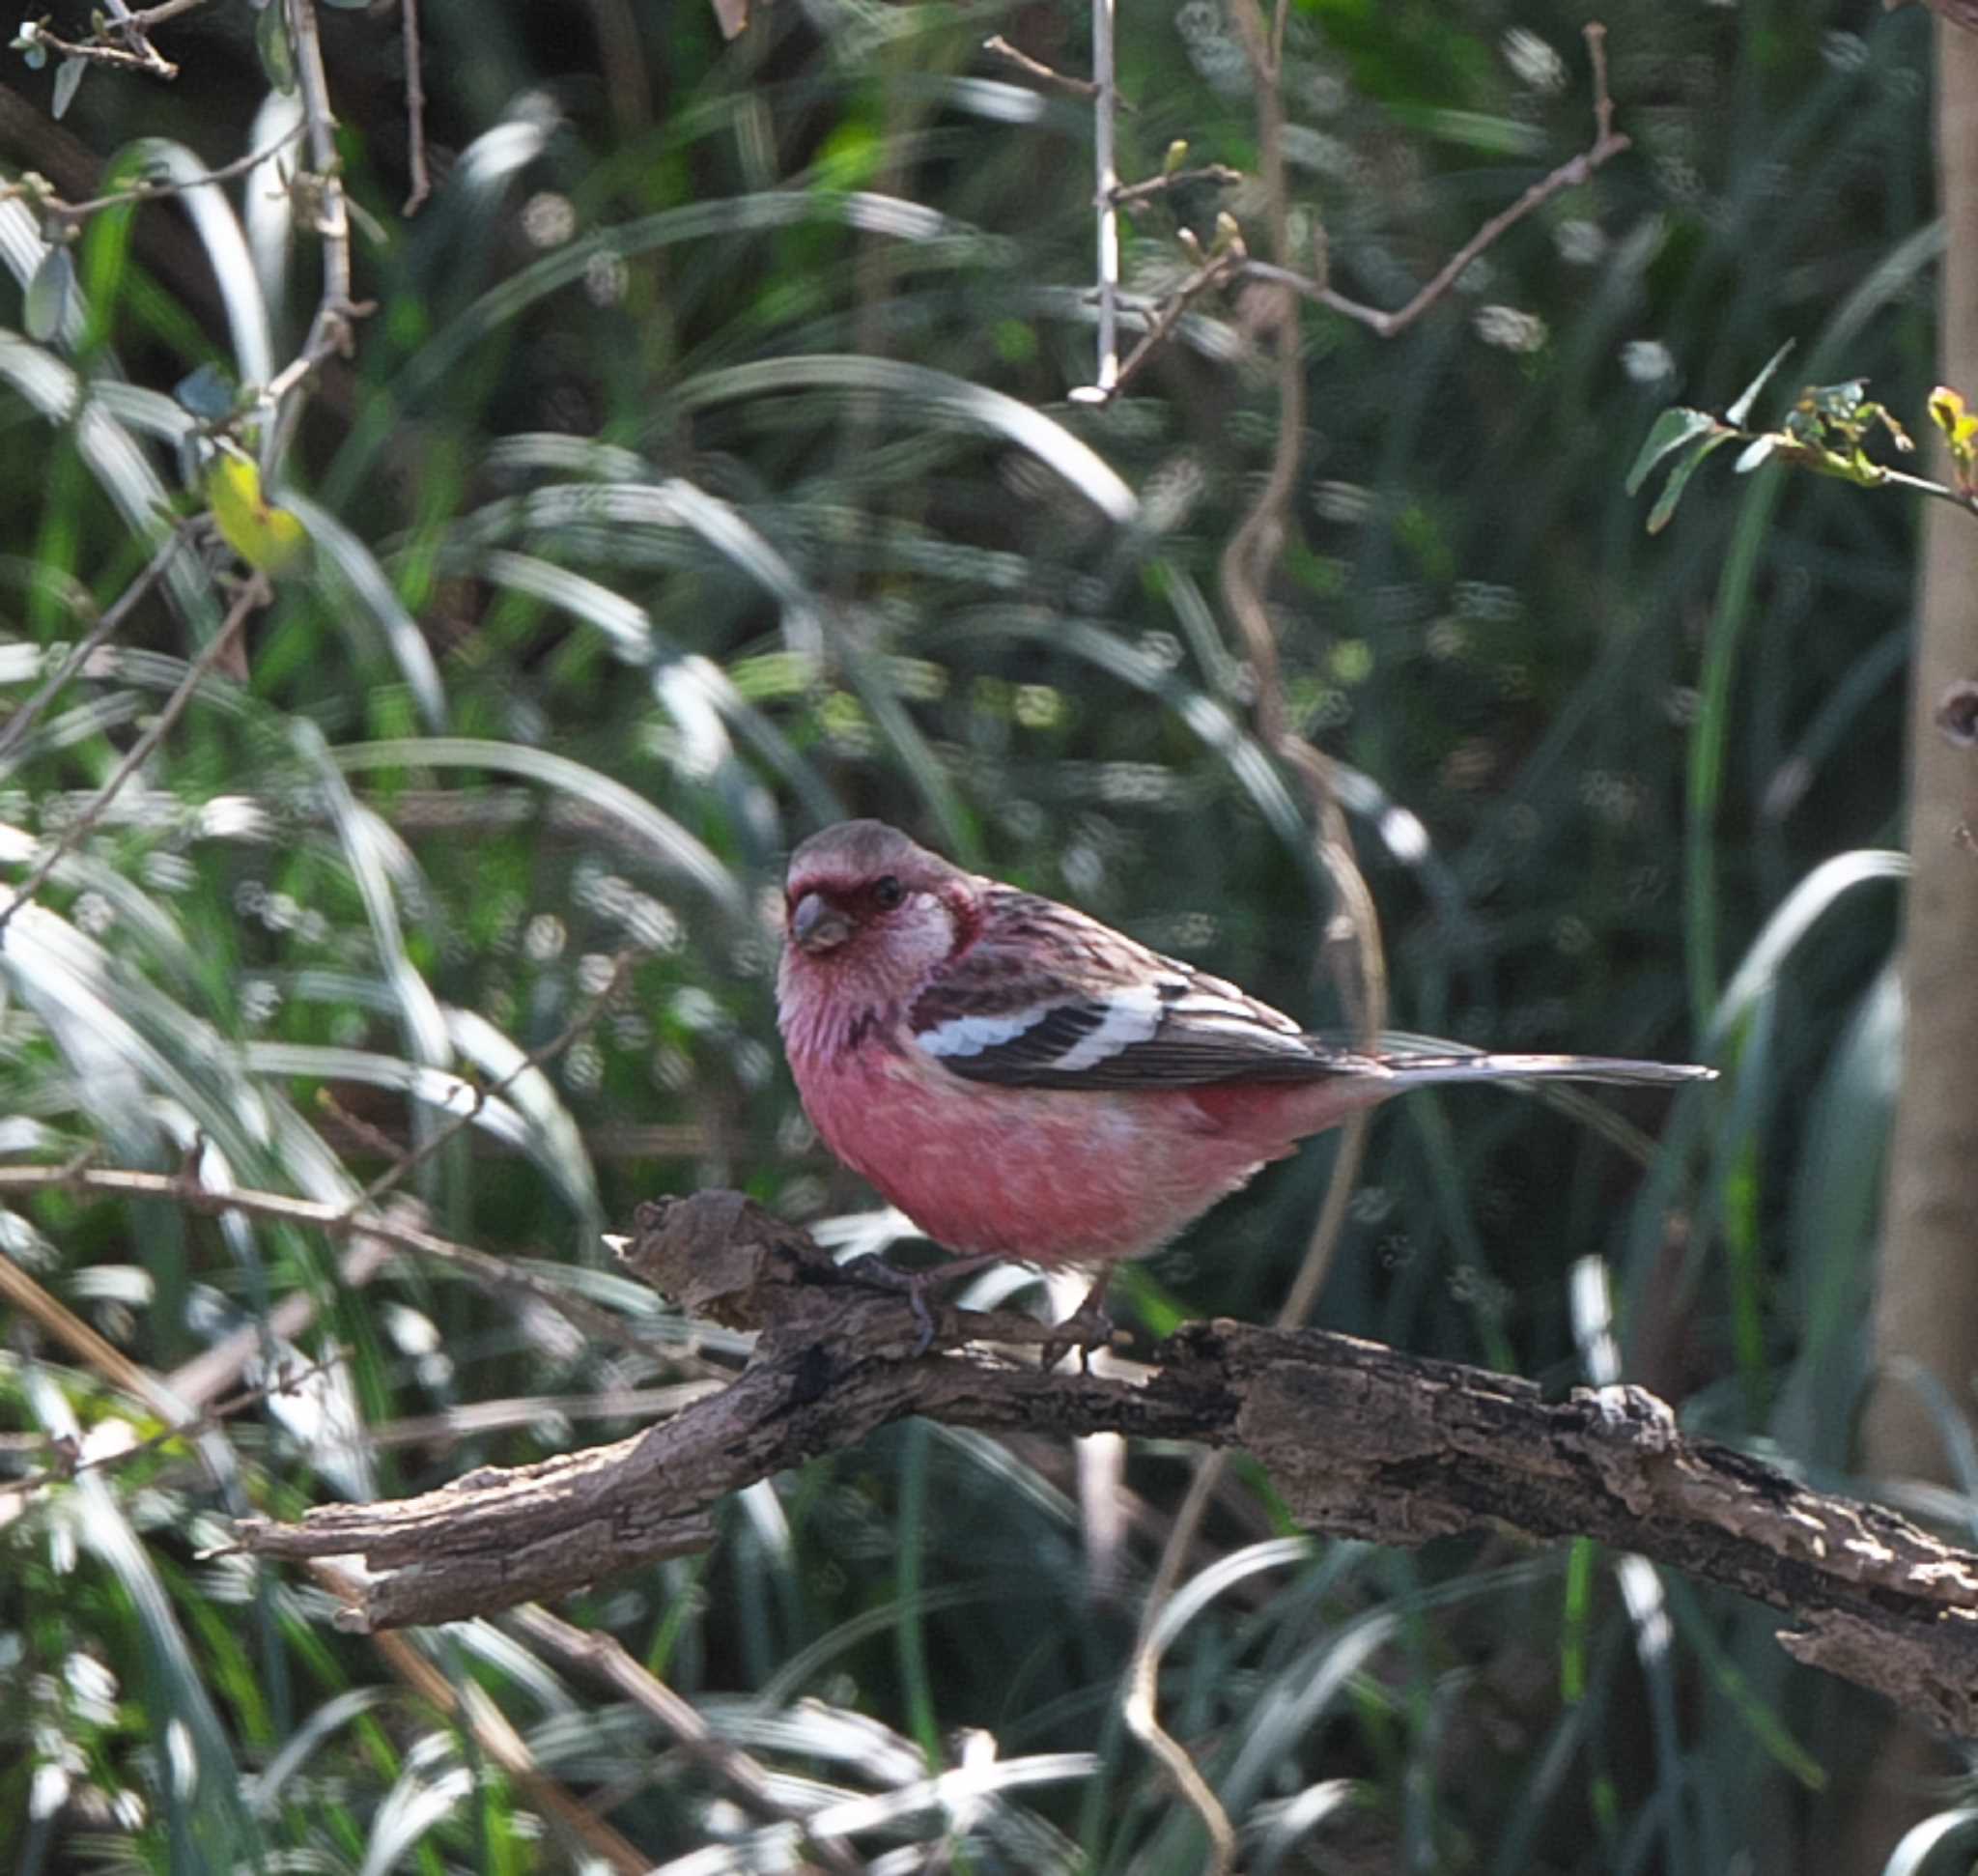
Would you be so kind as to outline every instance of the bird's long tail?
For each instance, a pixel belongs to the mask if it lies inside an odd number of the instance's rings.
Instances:
[[[1378,1062],[1405,1085],[1509,1080],[1566,1080],[1619,1084],[1673,1084],[1714,1079],[1717,1071],[1708,1066],[1570,1054],[1417,1054],[1403,1052],[1380,1054]]]

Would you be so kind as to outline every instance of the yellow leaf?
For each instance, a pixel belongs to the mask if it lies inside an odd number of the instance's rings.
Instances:
[[[257,466],[250,458],[223,450],[215,455],[206,476],[206,493],[215,523],[225,540],[242,559],[258,571],[276,575],[295,563],[309,544],[302,523],[290,511],[266,501]]]

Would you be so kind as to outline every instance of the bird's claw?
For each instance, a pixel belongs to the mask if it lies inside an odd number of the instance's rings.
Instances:
[[[927,1295],[931,1283],[942,1275],[939,1265],[933,1272],[902,1272],[877,1254],[866,1253],[846,1261],[840,1267],[844,1273],[906,1296],[917,1331],[909,1358],[918,1360],[928,1352],[935,1339],[938,1324]]]
[[[1074,1350],[1079,1353],[1081,1373],[1089,1374],[1091,1351],[1111,1346],[1116,1330],[1116,1324],[1103,1304],[1103,1297],[1096,1291],[1087,1296],[1075,1311],[1054,1323],[1042,1348],[1040,1363],[1045,1370],[1051,1369]]]

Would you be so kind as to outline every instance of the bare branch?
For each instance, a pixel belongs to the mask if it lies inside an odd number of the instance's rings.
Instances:
[[[617,1876],[643,1876],[651,1867],[651,1859],[559,1781],[543,1771],[525,1740],[485,1690],[468,1678],[455,1684],[406,1636],[380,1634],[374,1646],[401,1680],[440,1713],[467,1725],[480,1751],[510,1777],[531,1804]],[[316,1563],[311,1572],[330,1593],[347,1599],[357,1587],[353,1574],[332,1563]]]
[[[555,1310],[577,1328],[595,1339],[638,1353],[651,1354],[656,1345],[618,1316],[498,1256],[438,1236],[400,1217],[369,1211],[354,1215],[342,1207],[253,1189],[212,1190],[178,1176],[78,1163],[57,1167],[0,1165],[0,1194],[29,1194],[57,1190],[160,1199],[208,1216],[229,1212],[321,1231],[333,1237],[367,1236],[405,1252],[459,1268],[489,1288],[519,1294]]]
[[[406,99],[409,144],[410,190],[401,212],[409,217],[417,212],[431,192],[425,128],[425,108],[418,0],[400,0],[402,18],[402,40],[406,72]]]
[[[692,1289],[712,1315],[760,1328],[757,1355],[729,1387],[627,1440],[515,1469],[484,1468],[442,1490],[392,1504],[321,1506],[297,1523],[245,1520],[238,1540],[252,1554],[298,1560],[360,1551],[374,1574],[351,1589],[343,1623],[358,1630],[463,1617],[586,1584],[620,1568],[710,1543],[713,1509],[724,1495],[916,1413],[973,1428],[1066,1435],[1106,1431],[1247,1450],[1263,1464],[1299,1521],[1325,1531],[1403,1547],[1479,1527],[1507,1526],[1542,1540],[1583,1534],[1790,1613],[1794,1655],[1888,1692],[1949,1732],[1978,1737],[1978,1559],[1879,1507],[1808,1490],[1758,1460],[1681,1434],[1668,1407],[1637,1388],[1584,1389],[1552,1403],[1531,1382],[1328,1333],[1199,1322],[1165,1343],[1131,1379],[1040,1370],[1008,1346],[1044,1332],[1028,1318],[941,1311],[933,1350],[916,1360],[917,1326],[909,1298],[833,1265],[807,1238],[734,1194],[708,1193],[642,1210],[627,1266],[661,1286]]]
[[[1448,294],[1466,269],[1515,226],[1563,191],[1586,183],[1596,171],[1631,147],[1631,138],[1612,130],[1614,105],[1607,90],[1603,26],[1592,21],[1586,29],[1594,71],[1594,111],[1597,131],[1596,142],[1527,189],[1513,204],[1483,224],[1405,305],[1395,312],[1370,306],[1333,289],[1325,274],[1322,246],[1315,274],[1306,275],[1287,266],[1282,251],[1269,263],[1245,256],[1231,275],[1276,284],[1391,339],[1406,329]],[[1243,34],[1259,85],[1259,112],[1270,109],[1267,99],[1275,96],[1275,65],[1263,22],[1254,19]],[[1121,191],[1117,200],[1154,192],[1154,181]],[[1254,11],[1253,0],[1240,0],[1232,11],[1240,25]],[[1268,209],[1275,227],[1281,210],[1266,179],[1266,194],[1274,206]],[[1920,492],[1942,496],[1942,489],[1924,485]],[[1282,34],[1283,14],[1280,8],[1275,33]],[[1265,141],[1260,147],[1267,154],[1273,146]],[[1084,401],[1101,401],[1094,394]]]
[[[1232,185],[1244,180],[1243,172],[1227,164],[1211,163],[1160,174],[1130,185],[1121,185],[1113,190],[1111,199],[1116,206],[1124,207],[1144,201],[1173,188],[1204,182]]]
[[[489,1099],[505,1092],[524,1075],[561,1053],[599,1018],[617,995],[640,952],[629,947],[616,954],[607,985],[594,997],[587,1000],[564,1029],[523,1057],[515,1066],[491,1086],[473,1083],[467,1110],[454,1117],[412,1151],[402,1154],[352,1201],[346,1215],[364,1211],[479,1118]]]
[[[278,0],[286,9],[308,143],[312,184],[316,193],[315,228],[323,250],[323,280],[317,310],[299,355],[265,390],[264,397],[276,412],[263,467],[271,473],[282,460],[300,415],[303,390],[310,377],[330,357],[349,352],[354,321],[372,309],[353,300],[350,219],[340,176],[340,165],[314,0]]]
[[[96,30],[83,42],[73,44],[58,40],[37,21],[33,35],[36,42],[63,54],[110,66],[143,71],[166,80],[176,78],[180,68],[162,56],[149,41],[151,29],[207,3],[207,0],[162,0],[162,4],[133,13],[125,0],[104,0],[104,12],[95,17]],[[123,42],[121,45],[109,44],[110,38]]]
[[[1119,367],[1117,328],[1120,260],[1116,194],[1119,183],[1116,165],[1115,135],[1116,91],[1115,46],[1116,0],[1092,0],[1094,88],[1094,156],[1096,174],[1098,316],[1096,390],[1110,396],[1116,384]]]
[[[533,1641],[596,1673],[623,1696],[652,1718],[708,1771],[729,1787],[751,1812],[762,1818],[795,1824],[805,1833],[805,1846],[828,1868],[854,1876],[862,1865],[839,1837],[809,1838],[803,1812],[780,1801],[769,1773],[745,1750],[718,1737],[697,1710],[638,1662],[610,1634],[576,1628],[533,1604],[517,1610],[514,1624]]]
[[[119,30],[148,35],[153,29],[208,4],[210,0],[163,0],[157,5],[126,14],[119,0],[110,0]]]
[[[1098,83],[1060,72],[1014,46],[1000,34],[982,42],[983,49],[1014,65],[1037,80],[1082,98],[1096,98],[1100,89]]]
[[[305,1364],[284,1363],[268,1380],[211,1404],[189,1419],[180,1420],[143,1439],[83,1460],[57,1461],[42,1471],[0,1484],[0,1502],[11,1495],[23,1497],[50,1484],[65,1481],[86,1471],[116,1468],[172,1442],[192,1439],[267,1402],[270,1397],[297,1392],[305,1381],[341,1364],[349,1351],[338,1347]]]
[[[1467,268],[1513,227],[1563,191],[1586,183],[1596,171],[1631,147],[1631,138],[1612,130],[1613,105],[1607,88],[1603,26],[1591,21],[1585,29],[1594,69],[1594,111],[1597,133],[1595,143],[1528,188],[1512,205],[1484,223],[1401,309],[1390,312],[1363,304],[1334,291],[1324,281],[1306,278],[1283,266],[1253,262],[1247,271],[1254,277],[1273,281],[1370,328],[1381,338],[1391,338],[1408,327],[1447,294]]]
[[[140,42],[143,50],[109,45],[94,39],[78,42],[66,41],[44,27],[38,27],[34,35],[34,43],[64,58],[76,58],[114,69],[141,71],[168,80],[179,76],[179,67],[163,57],[146,42]]]
[[[171,198],[198,188],[236,180],[281,152],[303,132],[299,123],[260,150],[193,178],[181,181],[168,178],[142,178],[126,187],[78,203],[69,203],[53,195],[42,195],[42,207],[73,224],[102,211],[118,206]],[[27,193],[20,183],[0,191],[0,196]]]
[[[14,710],[0,726],[0,760],[10,754],[52,700],[87,664],[91,656],[120,628],[129,613],[163,576],[173,556],[186,541],[184,527],[173,529],[139,575],[122,592],[81,640],[77,642],[34,696]]]
[[[1119,395],[1167,342],[1192,303],[1210,292],[1228,284],[1243,270],[1244,257],[1238,249],[1219,254],[1197,269],[1161,304],[1148,327],[1119,367],[1110,387],[1077,386],[1068,394],[1076,402],[1100,404]]]

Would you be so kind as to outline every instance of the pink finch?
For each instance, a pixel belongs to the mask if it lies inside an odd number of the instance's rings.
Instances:
[[[955,1253],[1052,1264],[1106,1263],[1151,1252],[1301,1140],[1413,1087],[1444,1082],[1551,1079],[1670,1084],[1710,1077],[1709,1068],[1569,1055],[1365,1054],[1341,1049],[1229,982],[1150,950],[1074,909],[957,867],[878,821],[853,820],[828,828],[800,844],[788,867],[786,938],[778,979],[779,1024],[803,1103],[827,1144],[929,1236]]]

